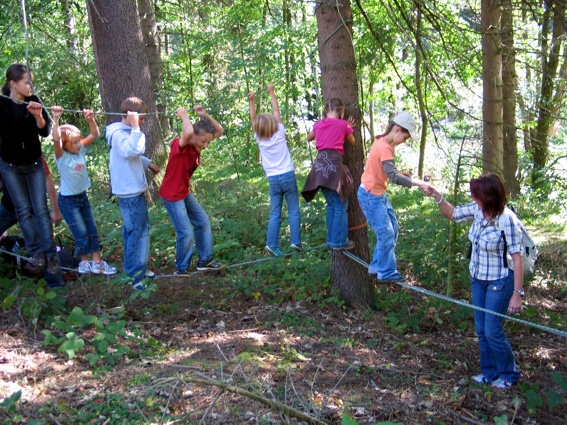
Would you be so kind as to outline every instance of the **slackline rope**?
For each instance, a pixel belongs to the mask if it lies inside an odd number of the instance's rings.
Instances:
[[[567,338],[567,332],[552,328],[511,316],[506,315],[474,305],[470,303],[452,298],[426,289],[418,286],[414,286],[403,282],[393,282],[403,287],[415,291],[424,295],[434,297],[467,308],[473,309],[498,316],[560,336]],[[237,268],[273,260],[279,258],[286,258],[290,257],[295,253],[289,253],[281,257],[268,257],[225,266],[226,269]],[[195,275],[209,272],[207,271],[193,271],[183,275],[169,274],[155,275],[155,279],[166,278],[182,278],[189,275]],[[349,258],[368,269],[368,263],[346,250],[341,252]],[[2,249],[0,249],[0,252],[31,262],[31,258]],[[313,251],[326,247],[326,243],[312,248],[304,249],[303,252]],[[78,273],[78,269],[60,267],[60,270],[69,271]],[[104,277],[110,278],[108,275]]]
[[[546,332],[555,334],[567,338],[567,332],[559,330],[538,324],[514,317],[503,314],[474,305],[470,303],[452,298],[426,289],[418,286],[414,286],[403,282],[393,282],[403,287],[420,293],[429,296],[435,297],[458,305],[502,317],[529,326],[537,328]],[[366,268],[369,266],[366,262],[350,252],[343,249],[342,253],[349,258]]]
[[[260,263],[273,260],[279,258],[289,258],[295,254],[291,252],[281,257],[267,257],[239,263],[232,264],[224,267],[226,269],[238,268],[257,263]],[[178,274],[156,274],[154,278],[156,279],[167,278],[178,278],[191,275],[197,275],[203,273],[207,273],[213,271],[217,272],[221,270],[194,271],[184,274],[176,275]],[[0,248],[0,252],[13,256],[19,259],[23,259],[31,263],[31,258],[12,252]],[[300,252],[307,252],[317,250],[327,246],[325,243],[321,245],[304,249]],[[68,268],[59,266],[60,270],[69,271],[78,273],[78,269]],[[101,276],[110,277],[110,276],[100,274]]]

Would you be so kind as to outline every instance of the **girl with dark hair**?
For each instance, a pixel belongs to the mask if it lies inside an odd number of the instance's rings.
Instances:
[[[334,250],[354,249],[354,243],[348,240],[348,219],[347,215],[348,197],[353,189],[353,179],[348,169],[342,162],[345,142],[352,146],[356,141],[352,133],[355,122],[353,116],[344,121],[345,106],[341,99],[332,98],[325,104],[324,119],[315,123],[313,129],[307,136],[308,141],[316,140],[316,147],[319,152],[302,190],[302,195],[308,203],[312,200],[320,188],[326,200],[327,247]]]
[[[28,249],[32,257],[33,264],[37,266],[45,266],[48,273],[53,274],[58,273],[59,265],[53,241],[53,228],[47,203],[45,177],[40,137],[47,137],[50,133],[49,117],[38,97],[32,94],[31,74],[25,65],[13,64],[7,69],[5,82],[2,87],[2,94],[11,98],[0,97],[0,169],[15,206],[16,215]]]
[[[470,191],[474,202],[461,206],[453,207],[434,187],[430,192],[445,217],[456,222],[473,222],[469,231],[469,239],[472,245],[469,269],[471,276],[472,302],[476,306],[502,314],[517,314],[522,308],[521,298],[524,294],[523,287],[523,259],[520,252],[522,236],[521,224],[513,212],[508,210],[504,213],[507,200],[505,188],[500,178],[494,174],[487,174],[470,181]],[[474,314],[480,352],[480,362],[481,374],[471,377],[477,383],[486,383],[498,388],[507,388],[517,383],[520,377],[513,352],[508,339],[502,327],[503,317],[475,309]]]

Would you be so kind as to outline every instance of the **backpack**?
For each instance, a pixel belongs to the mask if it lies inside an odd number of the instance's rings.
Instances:
[[[524,264],[524,275],[532,274],[535,270],[535,264],[539,255],[539,251],[535,243],[527,232],[522,222],[518,219],[522,233],[521,242],[522,248],[520,252],[522,256]],[[501,230],[501,234],[504,241],[504,251],[503,258],[505,267],[508,267],[507,256],[507,243],[504,231],[504,224],[503,220],[506,214],[516,216],[515,212],[507,207],[499,217],[497,227]]]

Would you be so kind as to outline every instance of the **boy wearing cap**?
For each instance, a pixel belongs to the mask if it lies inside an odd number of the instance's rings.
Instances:
[[[364,171],[362,175],[358,195],[360,206],[369,224],[376,235],[377,242],[368,271],[372,277],[377,277],[379,281],[398,282],[406,280],[398,271],[395,254],[395,245],[398,237],[399,229],[398,221],[392,206],[386,194],[387,185],[388,181],[407,187],[417,186],[427,193],[431,192],[431,185],[421,180],[412,178],[399,172],[396,168],[394,161],[394,147],[405,142],[409,138],[416,140],[416,124],[413,118],[408,112],[399,111],[389,124],[385,133],[381,136],[376,137],[371,148]]]

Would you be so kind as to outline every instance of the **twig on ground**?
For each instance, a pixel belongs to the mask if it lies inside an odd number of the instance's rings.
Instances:
[[[199,423],[199,425],[203,424],[206,418],[216,403],[222,395],[223,393],[224,395],[224,389],[221,389],[221,390],[210,404],[204,414]]]

